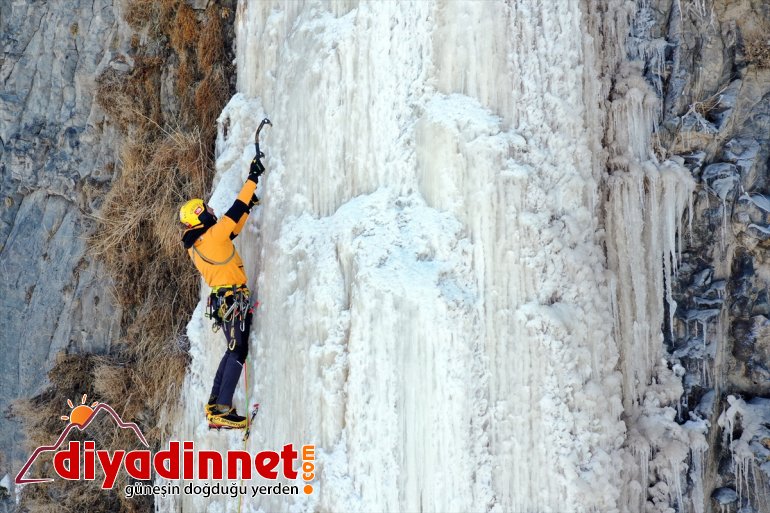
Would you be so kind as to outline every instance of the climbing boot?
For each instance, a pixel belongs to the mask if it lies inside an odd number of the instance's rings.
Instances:
[[[230,429],[243,429],[247,428],[248,424],[246,417],[238,415],[235,409],[227,406],[217,405],[213,411],[207,417],[210,428],[221,429],[221,428]]]
[[[207,419],[210,414],[215,413],[216,407],[216,397],[211,395],[207,403],[204,407],[205,415]]]

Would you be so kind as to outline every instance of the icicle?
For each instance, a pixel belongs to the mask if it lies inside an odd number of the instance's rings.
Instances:
[[[681,473],[679,468],[681,461],[676,458],[670,458],[669,461],[673,483],[673,487],[675,494],[672,498],[676,500],[679,510],[683,512],[684,505],[681,478]]]
[[[692,501],[693,505],[694,513],[704,513],[705,499],[703,485],[705,471],[703,463],[703,457],[707,450],[707,447],[692,448],[692,457],[693,467],[690,475],[693,483]]]
[[[639,437],[637,433],[630,436],[634,440],[630,447],[632,452],[637,459],[639,463],[640,474],[639,479],[641,487],[640,502],[638,510],[644,511],[647,498],[647,492],[649,485],[649,469],[652,456],[651,449],[647,441]]]
[[[703,384],[705,387],[709,387],[713,386],[713,379],[711,371],[711,366],[706,358],[701,359],[702,373]]]

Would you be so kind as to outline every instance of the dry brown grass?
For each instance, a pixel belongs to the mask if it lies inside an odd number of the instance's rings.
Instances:
[[[150,23],[153,19],[157,17],[157,11],[158,3],[154,0],[134,0],[125,2],[123,18],[128,24],[134,28],[139,29],[143,28]]]
[[[19,400],[12,405],[11,411],[13,416],[22,418],[26,427],[27,443],[32,448],[52,443],[50,433],[60,434],[65,424],[58,418],[67,411],[67,399],[75,400],[85,393],[92,397],[94,391],[90,384],[93,367],[93,357],[89,355],[74,355],[61,353],[56,356],[54,365],[48,376],[52,386],[42,394],[33,398]]]
[[[175,88],[178,96],[182,97],[184,99],[188,98],[191,90],[196,80],[197,70],[193,61],[185,54],[180,55],[177,73],[177,79]]]
[[[722,91],[710,96],[702,101],[698,101],[694,102],[692,106],[693,110],[705,118],[719,105],[720,101],[720,95]]]
[[[169,36],[172,48],[179,54],[183,52],[194,44],[199,38],[199,34],[200,28],[194,11],[187,3],[182,3],[176,9],[175,15],[169,29]]]
[[[164,62],[160,57],[137,56],[134,67],[128,74],[109,68],[97,78],[96,101],[119,127],[125,131],[130,126],[138,126],[142,127],[148,123],[158,124],[162,122],[162,108],[160,101],[159,89],[161,73]]]
[[[179,227],[176,217],[177,208],[186,198],[204,196],[210,183],[212,163],[200,135],[200,129],[187,132],[177,129],[172,132],[165,131],[160,139],[133,136],[129,137],[121,154],[121,174],[106,197],[98,220],[101,226],[92,240],[93,251],[106,263],[117,280],[116,287],[120,304],[139,305],[147,294],[154,295],[171,281],[167,277],[189,274],[189,268],[169,267],[169,261],[182,260],[186,265],[185,254],[180,250]],[[136,284],[146,284],[153,290],[137,290]],[[139,275],[144,281],[136,281]]]
[[[216,121],[228,97],[229,86],[223,69],[221,65],[214,65],[210,73],[199,83],[195,91],[194,101],[195,109],[198,115],[198,123],[206,137],[216,137]]]
[[[224,57],[224,50],[223,21],[230,15],[223,10],[220,12],[219,6],[211,5],[206,12],[205,18],[203,22],[200,36],[197,42],[197,57],[201,70],[206,74],[210,73],[215,64],[223,61]]]
[[[753,64],[759,68],[770,68],[770,34],[765,31],[755,31],[745,35],[744,40],[744,51],[746,60],[749,64]]]

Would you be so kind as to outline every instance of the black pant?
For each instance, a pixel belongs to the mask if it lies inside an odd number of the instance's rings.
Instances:
[[[211,396],[215,398],[217,404],[232,406],[232,398],[249,351],[249,344],[248,340],[253,313],[249,310],[243,319],[239,316],[227,321],[222,321],[222,326],[227,342],[227,348],[219,364],[214,380],[211,392]],[[232,306],[232,296],[221,300],[228,301],[228,306]]]

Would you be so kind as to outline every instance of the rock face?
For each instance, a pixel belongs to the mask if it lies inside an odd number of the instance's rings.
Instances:
[[[710,424],[704,476],[705,511],[768,511],[766,489],[753,480],[765,471],[765,482],[770,472],[760,447],[769,442],[758,429],[748,429],[759,416],[757,402],[770,395],[770,309],[768,294],[770,279],[766,249],[770,243],[770,182],[768,178],[770,111],[770,41],[766,40],[770,23],[770,4],[761,0],[690,2],[660,0],[636,11],[637,28],[642,26],[646,81],[663,99],[657,149],[666,156],[680,155],[698,183],[693,205],[691,230],[684,234],[687,243],[674,284],[676,306],[673,335],[666,334],[672,364],[680,363],[687,371],[683,378],[684,392],[678,422],[705,420]],[[755,456],[743,448],[753,446]]]
[[[112,179],[119,136],[104,123],[104,116],[94,102],[95,78],[121,51],[123,39],[116,8],[120,1],[17,2],[4,0],[0,2],[0,81],[0,195],[3,201],[0,213],[0,282],[2,313],[0,325],[0,395],[4,403],[39,392],[46,384],[46,374],[57,351],[105,353],[118,334],[120,318],[99,264],[86,254],[86,239],[91,225],[89,217],[99,203],[99,198]],[[0,415],[0,476],[19,469],[19,459],[26,459],[18,424]]]

